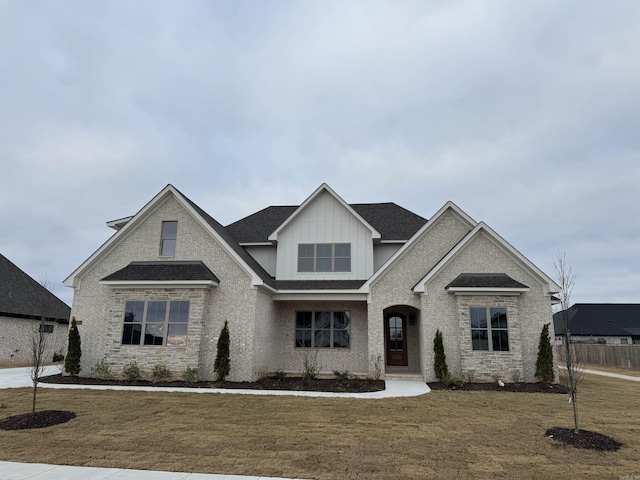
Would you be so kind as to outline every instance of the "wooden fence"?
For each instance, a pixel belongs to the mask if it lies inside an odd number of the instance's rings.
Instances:
[[[585,344],[572,344],[572,348],[576,359],[581,363],[595,365],[618,367],[625,368],[640,369],[640,345],[636,344],[630,345]],[[565,355],[565,345],[557,345],[556,350],[557,357],[561,362]]]

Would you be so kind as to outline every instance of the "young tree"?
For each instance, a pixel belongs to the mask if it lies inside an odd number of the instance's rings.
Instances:
[[[65,371],[71,375],[74,376],[78,375],[80,371],[81,347],[81,341],[75,317],[72,317],[71,327],[70,328],[68,338],[68,343],[67,354],[65,358]]]
[[[438,328],[434,338],[434,368],[435,374],[437,379],[443,382],[449,377],[448,367],[446,361],[446,355],[444,350],[442,333]]]
[[[561,289],[559,295],[561,308],[562,310],[561,314],[564,330],[564,350],[568,384],[570,398],[573,408],[575,434],[579,434],[578,407],[578,385],[580,378],[580,374],[571,344],[570,321],[570,301],[574,286],[576,276],[570,264],[567,263],[565,253],[558,251],[553,260],[553,266],[558,283]]]
[[[225,323],[218,340],[217,345],[217,353],[214,365],[214,370],[219,380],[224,380],[230,371],[230,338],[227,320]]]
[[[37,388],[38,384],[44,373],[48,343],[48,334],[45,328],[47,318],[51,316],[49,312],[48,292],[52,292],[52,283],[46,275],[40,278],[39,282],[42,288],[39,297],[33,300],[37,303],[40,314],[40,321],[34,331],[31,340],[31,354],[30,363],[28,369],[33,384],[32,407],[32,413],[35,413],[36,406]]]
[[[553,357],[553,351],[549,335],[549,325],[548,323],[543,326],[540,337],[539,344],[535,375],[538,378],[543,382],[550,383],[554,380]]]

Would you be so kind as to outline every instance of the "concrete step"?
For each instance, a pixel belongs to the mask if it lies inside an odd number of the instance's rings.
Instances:
[[[424,382],[424,376],[419,373],[386,373],[385,376],[385,380],[400,381],[413,381]]]

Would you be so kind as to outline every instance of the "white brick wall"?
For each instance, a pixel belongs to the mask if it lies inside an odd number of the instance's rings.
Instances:
[[[31,319],[0,316],[0,366],[6,367],[26,365],[30,363],[32,358],[32,340],[39,330],[40,321]],[[47,348],[45,352],[45,360],[50,363],[53,359],[53,353],[66,353],[66,344],[68,336],[68,325],[51,322],[44,322],[48,325],[52,325],[54,329],[53,333],[45,334],[47,339]]]

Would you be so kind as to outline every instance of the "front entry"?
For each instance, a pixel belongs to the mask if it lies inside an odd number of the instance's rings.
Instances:
[[[408,365],[406,325],[406,317],[399,313],[391,313],[385,317],[385,334],[386,356],[386,365],[406,366]]]

